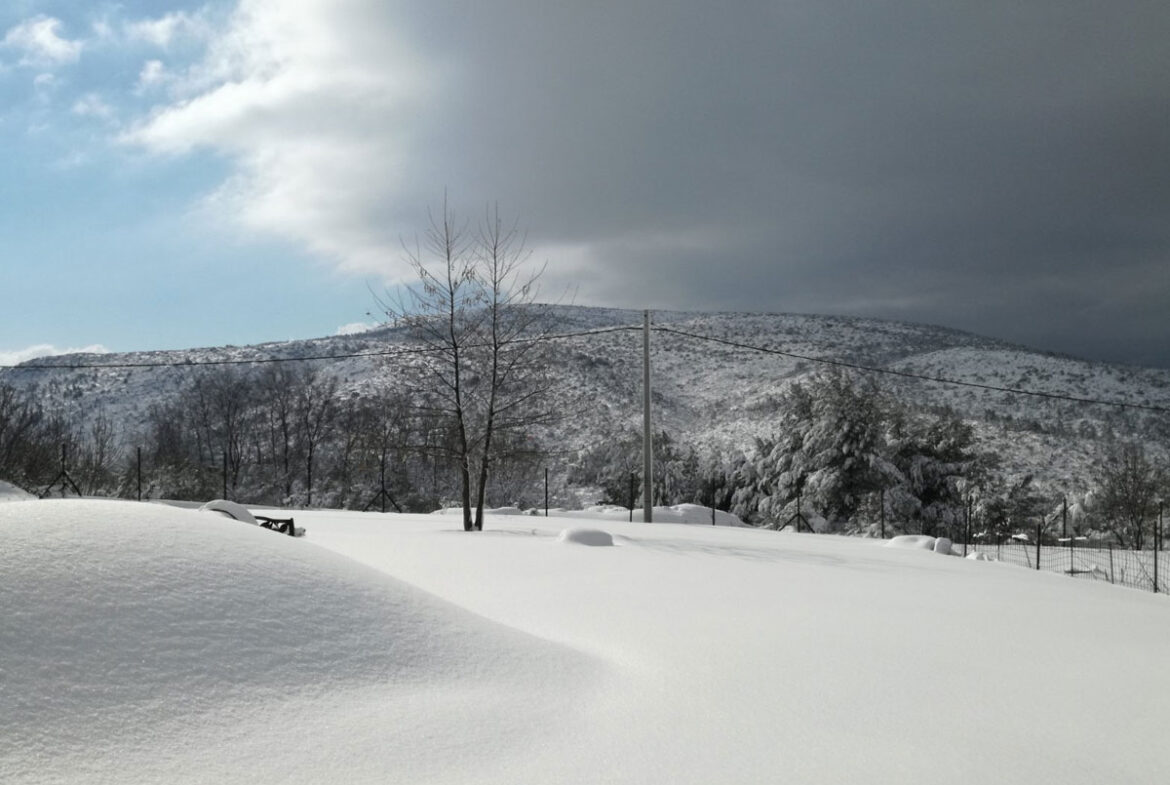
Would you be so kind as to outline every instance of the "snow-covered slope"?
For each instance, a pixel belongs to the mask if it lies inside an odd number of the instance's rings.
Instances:
[[[726,527],[592,522],[613,537],[614,547],[589,547],[586,538],[557,536],[580,521],[526,516],[493,518],[484,532],[465,534],[447,517],[293,511],[309,537],[295,540],[205,513],[113,501],[37,501],[0,505],[0,590],[6,618],[0,628],[0,781],[10,785],[42,783],[598,783],[1029,783],[1159,782],[1170,775],[1162,738],[1170,713],[1156,686],[1170,653],[1167,598],[1018,568],[855,540]]]
[[[654,312],[654,325],[715,338],[777,349],[787,353],[994,386],[1170,407],[1170,370],[1116,366],[1051,355],[954,330],[889,321],[799,315]],[[1083,493],[1089,486],[1103,437],[1149,440],[1156,451],[1163,449],[1150,435],[1150,422],[1167,429],[1165,416],[882,375],[881,385],[915,409],[950,408],[977,424],[979,433],[1017,474],[1032,473],[1050,492]],[[774,430],[780,395],[786,386],[824,367],[810,361],[661,332],[653,337],[655,427],[699,446],[741,449]],[[553,341],[550,356],[552,374],[561,380],[559,410],[569,413],[545,438],[561,452],[593,445],[616,425],[639,426],[641,414],[641,313],[621,310],[562,306],[553,309],[554,331],[569,332],[627,325],[634,329]],[[150,406],[174,394],[205,368],[179,367],[59,371],[33,370],[0,371],[0,381],[38,388],[43,402],[81,418],[101,411],[116,422],[129,445]],[[82,360],[105,363],[198,362],[275,357],[318,357],[392,350],[406,340],[401,330],[385,328],[360,334],[258,346],[44,359],[39,364],[66,365]],[[401,383],[401,365],[414,359],[362,356],[313,362],[339,379],[343,390],[351,395]]]
[[[149,504],[94,501],[37,501],[0,505],[0,590],[5,614],[0,630],[0,783],[240,782],[424,781],[437,770],[459,779],[474,776],[484,741],[502,758],[519,755],[597,675],[598,668],[580,654],[484,620],[380,572],[301,541],[205,513]]]

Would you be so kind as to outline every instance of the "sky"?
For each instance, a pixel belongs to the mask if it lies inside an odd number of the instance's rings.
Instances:
[[[9,0],[0,17],[0,361],[80,348],[120,351],[252,343],[327,335],[378,319],[374,295],[412,280],[403,253],[444,200],[472,229],[491,203],[526,229],[533,264],[546,264],[540,290],[547,298],[612,307],[838,314],[938,324],[1088,358],[1170,367],[1170,6],[1157,0],[950,3],[867,0],[553,3],[516,0],[477,5],[436,0],[214,0],[210,2]]]

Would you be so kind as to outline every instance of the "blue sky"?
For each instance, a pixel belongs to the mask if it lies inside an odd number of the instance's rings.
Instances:
[[[85,3],[18,0],[0,8],[0,285],[0,360],[97,345],[113,350],[173,348],[320,336],[371,317],[374,290],[407,280],[400,243],[425,228],[427,211],[448,193],[458,214],[474,219],[492,201],[527,227],[534,263],[548,263],[543,286],[552,297],[569,290],[577,303],[617,307],[829,313],[941,324],[1090,358],[1170,366],[1170,224],[1169,78],[1170,6],[1137,0],[1001,2],[956,6],[913,0],[888,5],[860,0],[751,0],[727,9],[699,0],[564,4],[502,0],[487,7],[443,0],[234,0]]]
[[[161,85],[147,85],[152,61],[177,74],[199,62],[212,24],[223,19],[228,7],[192,6],[190,15],[172,3],[83,4],[26,2],[7,5],[0,13],[0,28],[8,33],[0,53],[0,105],[5,107],[0,126],[2,188],[0,194],[0,227],[6,240],[0,258],[6,302],[0,320],[0,352],[19,352],[35,345],[72,348],[100,345],[114,350],[180,347],[328,334],[343,324],[363,319],[370,300],[365,279],[341,274],[283,238],[242,232],[205,207],[206,198],[231,174],[231,162],[211,149],[180,156],[158,156],[126,140],[123,136],[168,97]]]

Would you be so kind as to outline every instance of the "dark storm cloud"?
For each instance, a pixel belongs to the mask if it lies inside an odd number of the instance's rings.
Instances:
[[[535,243],[586,248],[599,267],[586,277],[573,270],[583,301],[614,305],[825,312],[888,317],[946,324],[1079,355],[1170,365],[1170,221],[1170,45],[1170,6],[1160,2],[896,3],[864,2],[594,4],[498,3],[471,10],[435,3],[409,18],[410,37],[444,73],[443,89],[423,111],[420,141],[406,181],[410,199],[430,198],[445,185],[466,205],[494,198],[521,212]]]

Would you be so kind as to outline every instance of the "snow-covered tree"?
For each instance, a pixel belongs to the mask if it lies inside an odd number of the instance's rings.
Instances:
[[[771,526],[783,525],[799,510],[803,515],[811,512],[833,524],[851,520],[866,496],[898,476],[898,470],[887,457],[886,430],[888,415],[877,385],[870,381],[858,382],[847,374],[834,369],[790,388],[783,397],[784,413],[779,427],[780,434],[767,453],[758,456],[756,482],[764,496],[758,503],[758,515]]]

